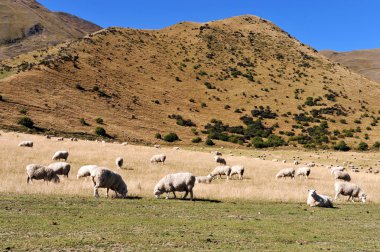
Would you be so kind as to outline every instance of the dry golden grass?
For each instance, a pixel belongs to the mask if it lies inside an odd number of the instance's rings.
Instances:
[[[86,195],[91,196],[93,192],[91,179],[76,179],[76,173],[80,166],[88,164],[95,164],[108,167],[121,174],[128,186],[129,195],[148,197],[153,197],[152,191],[154,186],[164,175],[175,172],[188,171],[196,175],[206,175],[216,166],[209,149],[199,150],[187,149],[175,150],[171,148],[164,148],[158,149],[149,147],[85,141],[73,142],[67,140],[60,142],[55,139],[50,140],[40,136],[15,133],[6,133],[2,132],[0,138],[0,192],[32,193],[43,194]],[[376,162],[380,159],[379,153],[321,153],[290,150],[260,151],[254,150],[232,150],[222,149],[223,154],[229,165],[240,164],[245,166],[244,180],[215,180],[210,184],[197,184],[194,191],[195,197],[215,199],[232,199],[305,202],[308,188],[315,188],[320,194],[334,195],[334,180],[324,165],[331,164],[342,164],[344,160],[352,161],[357,165],[371,165],[377,170]],[[32,163],[48,164],[52,162],[51,158],[56,150],[68,150],[70,154],[68,160],[73,166],[68,179],[61,178],[61,184],[50,184],[40,181],[34,181],[32,185],[26,183],[25,165]],[[299,157],[304,162],[314,161],[321,166],[311,168],[312,172],[309,179],[298,178],[294,180],[286,179],[275,180],[275,175],[279,169],[293,166],[291,157]],[[380,189],[380,175],[350,172],[353,182],[362,186],[369,196],[370,201],[380,202],[380,197],[378,193]],[[167,162],[163,165],[154,165],[149,162],[150,157],[158,153],[163,153],[167,155]],[[34,140],[34,148],[23,148],[17,146],[19,142],[25,140]],[[114,163],[116,156],[124,157],[124,169],[119,170]],[[268,160],[262,160],[256,157],[265,153]],[[274,159],[287,160],[286,164],[271,161]],[[104,198],[104,191],[100,194]]]

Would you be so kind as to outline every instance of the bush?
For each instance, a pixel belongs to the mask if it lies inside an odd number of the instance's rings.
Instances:
[[[251,142],[254,147],[257,148],[265,148],[267,147],[265,143],[261,137],[255,137],[253,138],[252,138]]]
[[[347,145],[344,141],[340,141],[339,143],[332,147],[336,150],[341,151],[349,151],[350,149],[349,145],[348,147]]]
[[[106,131],[104,128],[100,127],[96,127],[95,132],[96,135],[101,136],[107,136]]]
[[[164,136],[163,140],[167,142],[171,142],[178,141],[179,139],[178,135],[175,133],[172,132]]]
[[[211,146],[215,145],[215,144],[211,139],[207,139],[205,142],[206,145]]]
[[[199,143],[203,140],[199,137],[194,138],[192,139],[192,143]]]
[[[380,149],[380,142],[378,141],[377,141],[373,144],[373,148],[376,149]]]
[[[0,101],[3,101],[3,98],[1,94],[0,97]]]
[[[85,119],[84,118],[80,118],[79,120],[81,125],[86,126],[90,125],[85,121]]]
[[[369,150],[368,149],[368,144],[364,142],[360,142],[358,146],[358,150],[363,151]]]
[[[86,90],[78,83],[75,85],[76,89],[77,89],[81,91],[82,91]]]
[[[216,87],[209,82],[205,82],[204,85],[209,89],[216,89]]]
[[[18,121],[17,123],[20,125],[24,126],[28,128],[33,128],[34,124],[34,123],[31,118],[24,116],[26,117],[21,117]]]
[[[156,139],[162,139],[162,137],[160,133],[156,133],[155,136]]]
[[[104,122],[103,119],[99,117],[100,118],[97,118],[95,119],[96,123],[101,124],[105,123]]]

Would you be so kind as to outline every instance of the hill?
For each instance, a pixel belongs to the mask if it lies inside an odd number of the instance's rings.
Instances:
[[[380,84],[369,80],[328,60],[313,49],[303,44],[269,21],[253,16],[242,16],[200,24],[189,22],[183,22],[161,30],[138,30],[113,27],[96,32],[76,41],[60,44],[47,50],[32,52],[3,62],[1,86],[2,101],[0,122],[1,128],[22,129],[17,124],[19,118],[26,115],[32,119],[38,127],[33,129],[42,132],[62,132],[95,135],[95,127],[103,127],[109,136],[121,140],[149,143],[156,142],[155,134],[177,133],[183,144],[191,144],[191,139],[199,137],[204,141],[207,136],[213,140],[237,143],[261,147],[283,145],[283,139],[290,140],[290,144],[323,147],[343,140],[356,147],[359,142],[365,141],[371,144],[380,139],[378,127]],[[102,135],[106,132],[97,132]]]
[[[43,48],[49,45],[55,45],[69,39],[79,38],[89,33],[101,29],[101,27],[72,15],[66,13],[50,11],[34,0],[3,0],[0,4],[0,60],[1,60],[34,50]]]
[[[321,51],[320,53],[330,59],[359,73],[365,76],[370,79],[377,81],[380,81],[380,49],[374,49],[370,50],[361,50],[346,52],[338,52],[327,50]]]

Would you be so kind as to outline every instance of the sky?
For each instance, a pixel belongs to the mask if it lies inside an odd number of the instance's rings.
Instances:
[[[143,29],[158,29],[169,26],[182,21],[206,22],[240,15],[249,14],[255,15],[271,21],[304,43],[318,50],[328,49],[338,51],[347,51],[365,49],[380,48],[380,34],[379,30],[380,20],[380,0],[319,0],[315,1],[307,0],[189,0],[83,0],[36,0],[52,11],[63,11],[83,18],[104,27],[116,26]]]

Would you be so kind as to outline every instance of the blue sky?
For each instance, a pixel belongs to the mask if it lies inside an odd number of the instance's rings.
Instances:
[[[273,22],[302,42],[309,45],[318,50],[329,49],[340,51],[346,51],[362,49],[380,48],[380,34],[379,30],[380,22],[380,1],[376,0],[319,0],[315,1],[307,0],[264,0],[258,1],[250,0],[150,0],[57,0],[36,0],[51,10],[68,12],[93,22],[103,27],[115,26],[146,29],[159,29],[183,21],[192,21],[203,22],[247,14],[257,15]]]

